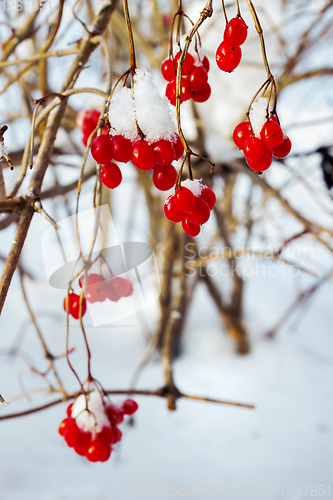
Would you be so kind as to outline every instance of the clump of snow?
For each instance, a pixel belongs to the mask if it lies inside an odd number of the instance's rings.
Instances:
[[[258,98],[252,105],[250,112],[250,118],[254,133],[256,137],[260,138],[260,132],[262,128],[266,121],[266,117],[267,99],[265,98]]]
[[[190,180],[192,179],[185,179],[187,180],[183,181],[181,185],[184,187],[188,188],[196,197],[199,196],[204,186],[201,182],[201,178],[200,180],[198,179]]]
[[[137,69],[134,76],[134,91],[132,96],[132,90],[124,87],[112,97],[109,110],[109,118],[112,129],[112,135],[120,134],[132,141],[137,140],[138,135],[135,118],[147,141],[151,143],[163,138],[167,140],[175,141],[176,136],[176,128],[173,121],[171,108],[168,100],[165,96],[161,96],[158,90],[152,82],[151,74],[145,69]]]
[[[110,427],[110,423],[106,414],[101,395],[98,391],[92,391],[89,395],[88,405],[89,413],[86,409],[86,398],[84,394],[81,394],[75,401],[72,408],[72,412],[71,416],[76,419],[76,423],[79,428],[86,432],[100,432],[103,427]]]

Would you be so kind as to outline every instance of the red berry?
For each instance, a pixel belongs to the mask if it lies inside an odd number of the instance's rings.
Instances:
[[[70,419],[67,423],[65,428],[64,437],[66,444],[70,447],[74,447],[76,444],[78,437],[80,433],[80,430],[73,419]]]
[[[131,295],[131,293],[129,293],[130,289],[133,293],[133,287],[132,283],[128,280],[124,278],[120,277],[116,277],[112,279],[112,284],[114,289],[116,293],[122,297]]]
[[[214,206],[215,208],[216,200],[216,196],[213,190],[209,187],[204,185],[199,195],[199,198],[205,201],[209,207],[210,210],[213,210]]]
[[[108,163],[112,160],[113,156],[112,137],[110,136],[100,135],[94,139],[91,145],[91,153],[94,159],[98,163],[103,164]]]
[[[191,94],[193,101],[198,102],[203,102],[207,101],[211,94],[211,88],[209,84],[207,83],[203,90],[199,92],[191,92]]]
[[[161,67],[161,71],[163,76],[165,80],[170,81],[174,79],[175,79],[176,73],[175,66],[172,60],[173,59],[167,59],[165,60],[164,60]]]
[[[267,121],[261,129],[260,136],[263,143],[267,149],[275,149],[281,145],[283,141],[284,137],[283,132],[279,124],[273,121]]]
[[[174,141],[173,144],[173,145],[175,152],[175,160],[178,160],[184,153],[184,147],[182,142],[178,134],[177,134],[175,143]]]
[[[167,199],[164,205],[164,212],[168,220],[173,221],[171,222],[177,223],[181,221],[183,219],[184,215],[182,211],[180,211],[176,205],[175,200],[176,199],[175,195],[170,195]]]
[[[85,294],[87,301],[91,303],[99,302],[103,302],[107,298],[106,289],[104,283],[101,276],[99,276],[100,280],[90,284],[86,287]]]
[[[68,423],[69,419],[67,418],[65,418],[61,423],[58,429],[58,433],[62,436],[64,436],[65,431],[67,423]]]
[[[216,52],[216,61],[218,66],[222,71],[229,72],[233,71],[239,64],[241,60],[242,52],[239,46],[233,46],[228,45],[224,40],[219,46]]]
[[[242,45],[245,41],[247,37],[247,31],[248,27],[242,18],[237,17],[230,20],[226,26],[224,33],[224,41],[231,46],[238,46]]]
[[[88,137],[91,133],[96,127],[101,113],[97,110],[95,109],[93,110],[88,110],[80,111],[77,115],[77,122],[81,128],[84,134],[88,135]]]
[[[132,162],[139,170],[146,171],[150,170],[154,167],[155,163],[153,151],[152,147],[144,140],[139,140],[133,145],[132,149],[131,158]]]
[[[104,281],[104,289],[105,297],[111,301],[113,302],[117,302],[121,297],[115,290],[112,283],[113,279],[109,279],[109,280]]]
[[[196,199],[196,203],[194,209],[190,212],[186,214],[187,219],[194,223],[199,224],[203,224],[207,222],[210,216],[210,209],[207,203],[202,199],[198,197]]]
[[[193,223],[186,217],[182,220],[182,226],[184,230],[188,236],[193,237],[197,236],[200,232],[201,229],[199,224]]]
[[[281,145],[277,148],[272,151],[274,157],[278,159],[281,159],[286,157],[290,153],[292,146],[292,144],[290,138],[287,136],[286,135]]]
[[[112,450],[113,449],[109,446],[106,446],[105,449],[105,453],[103,457],[103,458],[100,459],[100,462],[106,462],[110,457]]]
[[[115,427],[114,429],[115,437],[115,441],[116,443],[120,441],[122,437],[122,433],[118,427]]]
[[[243,147],[243,151],[246,157],[247,158],[254,161],[258,159],[262,156],[264,151],[264,147],[262,142],[259,138],[255,137],[251,137],[245,140]]]
[[[244,144],[245,140],[251,137],[251,127],[249,121],[245,121],[240,123],[235,127],[233,134],[233,139],[235,144],[239,149],[243,149]]]
[[[176,106],[176,80],[171,80],[173,81],[169,82],[166,88],[166,96],[169,100],[172,105]],[[180,101],[181,103],[187,100],[191,97],[190,92],[188,81],[188,77],[182,77],[181,80],[181,95],[180,93],[181,98]]]
[[[123,422],[124,416],[122,409],[112,404],[111,404],[107,406],[106,412],[109,420],[112,425],[115,426]]]
[[[85,432],[81,430],[76,440],[76,442],[74,448],[76,452],[77,453],[82,456],[85,456],[92,440],[92,436],[91,432]]]
[[[96,462],[101,461],[104,457],[106,453],[106,445],[100,441],[96,440],[95,440],[93,441],[92,441],[87,451],[86,456],[87,459],[92,462]]]
[[[162,191],[166,191],[172,188],[175,184],[177,180],[178,173],[174,166],[170,164],[171,165],[159,165],[154,168],[153,178],[153,182],[156,188]]]
[[[202,60],[202,64],[205,69],[206,69],[207,73],[209,72],[210,68],[210,64],[208,58],[204,55],[204,56]]]
[[[272,162],[272,152],[266,149],[264,149],[262,156],[258,159],[254,161],[247,158],[246,157],[246,161],[249,167],[254,170],[258,172],[261,172],[267,170],[270,166]]]
[[[202,91],[205,87],[208,81],[208,74],[206,70],[203,66],[195,66],[191,73],[189,77],[189,82],[190,90],[193,92],[198,92]]]
[[[175,195],[175,202],[178,209],[184,213],[192,211],[194,208],[196,203],[196,199],[194,195],[188,188],[184,187],[180,189],[178,188]]]
[[[154,159],[156,164],[161,165],[166,165],[171,163],[175,158],[175,151],[173,146],[171,142],[162,138],[161,140],[155,142],[151,145],[153,149]]]
[[[134,287],[132,282],[128,280],[127,279],[128,283],[128,287],[126,291],[125,292],[124,291],[122,296],[124,297],[128,297],[132,295],[134,291]]]
[[[122,181],[122,174],[120,169],[116,163],[112,162],[105,164],[102,165],[100,175],[101,182],[107,187],[110,189],[113,189],[119,186]]]
[[[138,405],[134,400],[130,399],[126,399],[123,403],[122,405],[122,409],[125,415],[131,415],[133,414],[137,411],[138,407]]]
[[[86,282],[86,286],[102,281],[103,279],[101,275],[93,273],[87,275]],[[84,281],[84,276],[81,276],[79,280],[79,286],[82,288]]]
[[[120,162],[125,163],[127,163],[131,158],[132,148],[132,144],[130,140],[126,138],[121,135],[115,135],[112,139],[112,143],[113,159]]]
[[[71,403],[67,408],[66,412],[69,418],[70,416],[71,418],[72,408],[74,403]]]
[[[80,296],[73,293],[70,293],[68,299],[69,302],[68,313],[72,315],[74,319],[79,319],[80,305]],[[82,312],[81,317],[83,317],[86,311],[86,300],[83,296],[82,308]],[[67,313],[67,297],[65,297],[63,304],[64,309]]]
[[[114,443],[115,436],[113,430],[109,427],[103,427],[101,431],[97,434],[97,438],[106,445],[110,445]]]
[[[182,68],[182,75],[186,76],[190,74],[193,69],[194,65],[194,59],[192,55],[188,53],[187,52]],[[176,54],[176,55],[174,59],[175,61],[176,69],[177,71],[179,60],[182,54],[182,52],[181,51]]]

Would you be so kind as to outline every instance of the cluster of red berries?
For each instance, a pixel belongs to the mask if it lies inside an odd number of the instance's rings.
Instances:
[[[113,302],[117,302],[123,297],[128,297],[132,295],[134,290],[132,282],[130,280],[120,277],[114,277],[104,281],[101,275],[92,273],[87,276],[85,292],[85,296],[82,303],[82,312],[81,316],[83,317],[86,311],[86,300],[91,303],[102,302],[108,299]],[[75,319],[79,319],[80,303],[80,296],[74,293],[69,293],[69,302],[68,313],[72,315]],[[67,297],[65,297],[63,305],[65,310],[67,313]],[[84,281],[83,275],[79,280],[80,287],[82,288]]]
[[[213,190],[207,186],[202,184],[198,181],[184,181],[190,186],[191,182],[194,182],[193,191],[187,187],[183,185],[179,188],[177,188],[175,194],[168,197],[164,206],[164,213],[169,220],[175,223],[181,222],[184,230],[188,236],[193,237],[197,236],[200,232],[202,224],[206,223],[210,217],[210,213],[216,203],[216,196]]]
[[[171,189],[175,185],[177,178],[177,171],[172,164],[173,160],[177,160],[184,154],[184,148],[180,138],[176,133],[174,142],[162,138],[152,143],[140,138],[133,143],[128,139],[121,135],[102,135],[95,138],[92,143],[91,148],[91,153],[96,162],[102,164],[101,171],[101,181],[109,188],[114,188],[118,186],[122,179],[122,175],[118,165],[111,161],[113,159],[125,163],[131,160],[135,167],[143,171],[154,170],[153,177],[153,182],[156,188],[163,191]]]
[[[95,109],[91,110],[84,110],[79,112],[76,119],[78,124],[82,130],[83,134],[82,141],[85,146],[87,146],[88,139],[92,132],[96,129],[101,112]],[[102,132],[105,136],[107,133],[107,126],[105,125]]]
[[[247,25],[241,17],[237,17],[230,20],[227,24],[224,33],[223,40],[217,49],[216,54],[216,59],[217,65],[222,71],[231,72],[239,65],[242,56],[242,52],[240,47],[245,41],[247,37]]]
[[[290,138],[284,134],[276,116],[271,115],[263,126],[260,132],[260,138],[254,136],[250,123],[248,121],[242,122],[235,127],[233,134],[233,138],[234,142],[239,149],[243,150],[248,166],[252,169],[258,172],[262,172],[268,169],[272,162],[273,157],[279,159],[285,158],[290,152],[292,146]]]
[[[208,74],[210,67],[208,58],[204,55],[201,61],[198,55],[198,61],[189,53],[187,53],[182,69],[181,86],[181,103],[192,98],[194,101],[199,103],[207,101],[211,94],[211,88],[208,82]],[[162,74],[165,80],[169,82],[166,88],[166,96],[172,105],[176,106],[176,76],[179,60],[182,54],[182,50],[176,54],[174,61],[170,58],[163,61],[161,68]]]
[[[113,450],[112,446],[121,440],[122,433],[118,426],[124,421],[124,415],[131,415],[135,413],[138,408],[138,404],[134,400],[128,399],[124,401],[121,407],[111,404],[105,405],[105,412],[109,425],[105,425],[98,433],[93,427],[92,432],[81,429],[77,424],[76,419],[72,417],[72,410],[74,403],[70,404],[67,409],[67,417],[62,421],[58,430],[59,434],[63,437],[67,445],[75,450],[78,455],[86,457],[90,462],[106,462],[110,457]]]

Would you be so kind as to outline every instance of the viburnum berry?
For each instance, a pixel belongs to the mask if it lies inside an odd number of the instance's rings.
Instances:
[[[65,429],[68,421],[70,419],[66,418],[61,422],[61,423],[58,429],[58,433],[62,436],[64,436]]]
[[[76,445],[77,439],[80,433],[80,430],[76,424],[74,419],[70,418],[65,426],[64,437],[66,443],[69,447],[73,447]]]
[[[182,76],[181,79],[181,86],[180,101],[181,103],[187,100],[191,97],[190,90],[187,77]],[[167,85],[165,94],[166,96],[169,100],[172,105],[176,106],[176,79],[175,79],[170,82]]]
[[[114,135],[112,138],[112,145],[113,159],[120,162],[125,163],[126,163],[131,160],[132,148],[132,144],[130,140],[121,135]]]
[[[259,159],[255,160],[254,161],[247,158],[246,157],[246,161],[249,167],[254,170],[258,172],[262,172],[268,169],[270,166],[272,162],[272,152],[266,149],[264,149],[264,151],[262,155]]]
[[[206,102],[210,96],[211,94],[211,88],[209,84],[207,83],[203,90],[202,90],[199,92],[193,92],[192,90],[191,94],[193,101],[201,103],[202,102]]]
[[[107,297],[103,279],[100,275],[92,273],[92,274],[88,275],[86,284],[85,295],[86,299],[91,303],[99,302],[103,302]],[[84,280],[84,277],[80,277],[79,284],[82,288]]]
[[[259,138],[255,137],[251,137],[245,140],[243,147],[243,151],[246,157],[247,158],[253,161],[257,160],[262,156],[264,151],[264,147],[262,142]]]
[[[172,59],[167,59],[162,62],[161,71],[163,76],[165,80],[170,81],[174,79],[175,79],[176,73],[176,69]]]
[[[124,413],[122,409],[115,405],[111,404],[109,404],[106,410],[108,418],[111,424],[114,426],[118,425],[123,422],[124,418]]]
[[[208,81],[208,74],[206,70],[203,66],[195,66],[189,76],[189,86],[191,91],[194,92],[198,92],[202,91],[205,87]]]
[[[114,428],[115,439],[115,443],[119,442],[121,440],[122,436],[122,431],[117,427]]]
[[[187,53],[182,67],[182,75],[186,76],[190,74],[192,71],[194,67],[194,60],[193,56],[189,53]],[[176,67],[176,71],[178,67],[179,60],[182,54],[182,51],[179,51],[176,55],[174,59]]]
[[[202,61],[201,61],[204,68],[206,69],[207,73],[209,72],[210,68],[210,64],[208,59],[204,54]]]
[[[216,54],[216,61],[219,68],[220,69],[225,72],[230,72],[234,70],[239,64],[241,60],[242,52],[239,46],[231,46],[223,40],[217,49]]]
[[[123,403],[122,405],[122,409],[125,415],[131,415],[133,414],[137,411],[138,407],[138,405],[134,400],[130,399],[126,399]]]
[[[261,129],[260,136],[263,143],[267,149],[275,149],[281,145],[283,141],[284,137],[283,132],[279,124],[273,121],[267,121]]]
[[[196,203],[196,199],[194,195],[188,188],[184,187],[180,188],[182,189],[178,188],[176,191],[175,198],[175,202],[178,209],[184,213],[192,211],[194,208]]]
[[[285,136],[283,141],[281,145],[278,147],[272,150],[273,157],[279,159],[285,158],[290,153],[292,146],[291,139],[287,136]]]
[[[102,431],[97,434],[97,439],[107,445],[110,445],[115,443],[115,436],[113,430],[109,427],[105,427],[105,425],[102,429]]]
[[[112,136],[100,135],[93,140],[91,146],[91,153],[94,159],[98,163],[103,164],[108,163],[112,160],[113,156]]]
[[[155,161],[152,147],[144,140],[138,140],[132,147],[131,159],[133,164],[140,170],[145,171],[151,170],[155,166]]]
[[[69,418],[70,417],[71,417],[72,410],[73,404],[72,402],[67,408],[66,412]]]
[[[172,222],[176,223],[180,222],[183,218],[184,217],[184,213],[178,209],[178,208],[175,202],[175,195],[170,195],[167,199],[164,205],[164,212],[168,220]]]
[[[113,279],[109,279],[105,281],[104,280],[103,288],[104,286],[104,291],[106,298],[113,302],[116,302],[120,300],[121,299],[121,295],[119,295],[116,291],[113,286]]]
[[[80,296],[75,294],[76,293],[69,293],[68,300],[68,313],[73,316],[74,319],[79,319],[80,309]],[[86,311],[86,300],[83,296],[82,306],[82,310],[81,317],[83,317]],[[63,304],[64,309],[67,313],[67,297],[65,297]]]
[[[184,230],[188,236],[193,237],[197,236],[199,234],[201,229],[199,224],[193,223],[186,217],[184,217],[184,219],[182,221],[182,226]]]
[[[83,110],[79,112],[78,111],[77,117],[76,119],[78,124],[82,130],[83,133],[86,134],[90,135],[92,132],[97,126],[98,120],[100,116],[100,111],[99,111],[95,109],[91,110]]]
[[[248,28],[246,24],[242,18],[237,17],[230,20],[226,26],[224,33],[224,41],[231,46],[238,46],[242,45],[245,41],[247,37],[247,32]]]
[[[170,165],[159,165],[155,166],[153,176],[153,182],[156,188],[162,191],[166,191],[172,188],[176,184],[178,174],[177,171],[173,165],[169,164]]]
[[[108,446],[106,446],[105,451],[105,453],[102,459],[100,459],[100,462],[106,462],[110,457],[112,450],[113,450],[112,447]]]
[[[161,139],[151,144],[153,151],[154,159],[156,164],[161,165],[166,165],[171,163],[175,158],[175,151],[173,145],[169,140]]]
[[[104,185],[110,189],[113,189],[117,187],[121,184],[122,180],[122,175],[121,171],[119,167],[116,163],[112,162],[105,164],[102,165],[100,173],[100,177],[101,181]]]
[[[105,444],[100,441],[96,440],[92,441],[87,451],[86,456],[87,459],[92,462],[96,462],[101,461],[104,457],[106,453],[107,447]]]
[[[130,296],[133,292],[133,284],[128,280],[124,278],[120,277],[115,277],[113,278],[112,279],[112,285],[117,294],[121,296],[122,297],[126,297]]]
[[[74,446],[74,450],[81,456],[85,456],[91,443],[92,439],[92,434],[91,432],[87,432],[80,430],[79,434],[78,435]]]
[[[239,149],[243,149],[244,143],[250,136],[251,138],[251,127],[249,121],[245,121],[240,123],[235,127],[233,134],[233,139],[235,144]]]
[[[208,204],[202,199],[198,197],[196,197],[196,201],[195,206],[192,211],[191,211],[186,214],[186,218],[193,223],[201,225],[207,222],[210,216],[210,210]]]
[[[177,135],[175,142],[172,143],[175,151],[175,160],[178,160],[184,153],[184,147],[182,142],[178,134]]]
[[[216,200],[216,196],[213,190],[209,187],[205,185],[204,185],[201,190],[200,195],[199,193],[199,198],[205,201],[209,207],[210,210],[213,210],[214,206],[215,208]]]

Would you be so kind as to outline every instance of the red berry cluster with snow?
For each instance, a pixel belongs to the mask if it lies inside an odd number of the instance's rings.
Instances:
[[[168,197],[164,206],[164,213],[169,220],[175,223],[181,222],[184,230],[189,236],[194,237],[200,233],[201,225],[207,222],[210,217],[210,213],[216,203],[216,196],[213,190],[199,181],[187,179],[183,181],[180,188],[176,189],[176,193]]]
[[[88,396],[82,394],[76,398],[75,402],[69,405],[67,409],[67,417],[62,421],[58,430],[59,434],[63,437],[67,445],[75,450],[75,452],[81,456],[85,456],[90,462],[106,462],[110,457],[113,450],[112,446],[119,442],[122,437],[122,433],[118,426],[124,421],[124,415],[133,415],[139,407],[134,400],[128,399],[119,407],[104,399],[98,391],[93,391]]]
[[[285,158],[290,152],[292,145],[288,136],[284,134],[282,129],[276,116],[272,115],[266,119],[267,99],[263,98],[259,98],[252,106],[250,116],[253,132],[252,132],[250,123],[246,121],[237,125],[233,133],[233,139],[236,145],[239,149],[243,150],[248,166],[252,169],[258,172],[262,172],[268,169],[272,162],[273,157],[279,159]]]
[[[228,22],[225,29],[223,39],[216,52],[216,62],[219,69],[225,72],[232,72],[240,63],[242,55],[242,51],[240,47],[245,41],[247,37],[247,25],[241,17],[235,17]]]
[[[128,297],[132,295],[134,290],[132,282],[129,280],[119,276],[104,280],[102,276],[98,274],[92,273],[87,276],[86,282],[85,293],[82,304],[82,312],[81,316],[83,317],[86,311],[86,300],[91,303],[102,302],[108,299],[113,302],[118,302],[123,297]],[[80,301],[80,296],[74,293],[69,293],[69,302],[68,313],[76,319],[79,319]],[[80,287],[82,288],[84,284],[84,275],[79,280]],[[64,300],[64,310],[67,311],[67,296]]]
[[[110,131],[109,135],[102,135],[95,138],[91,146],[91,153],[96,162],[101,164],[101,181],[109,188],[113,189],[121,183],[122,175],[118,165],[113,160],[124,163],[131,160],[135,167],[143,171],[154,170],[153,177],[153,182],[158,190],[169,190],[175,185],[177,178],[177,172],[172,162],[179,159],[183,154],[184,150],[182,143],[176,131],[168,101],[165,97],[161,97],[151,78],[150,73],[144,69],[137,69],[134,76],[133,96],[132,90],[125,87],[115,94],[111,100],[109,111]]]
[[[199,103],[207,101],[211,94],[211,88],[208,82],[208,74],[210,67],[208,58],[199,51],[187,52],[182,68],[181,87],[181,96],[180,101],[181,103],[192,98],[194,101]],[[176,106],[176,75],[178,66],[182,51],[179,51],[173,59],[171,58],[164,60],[161,67],[161,71],[164,78],[168,83],[166,89],[166,95],[172,105]]]

